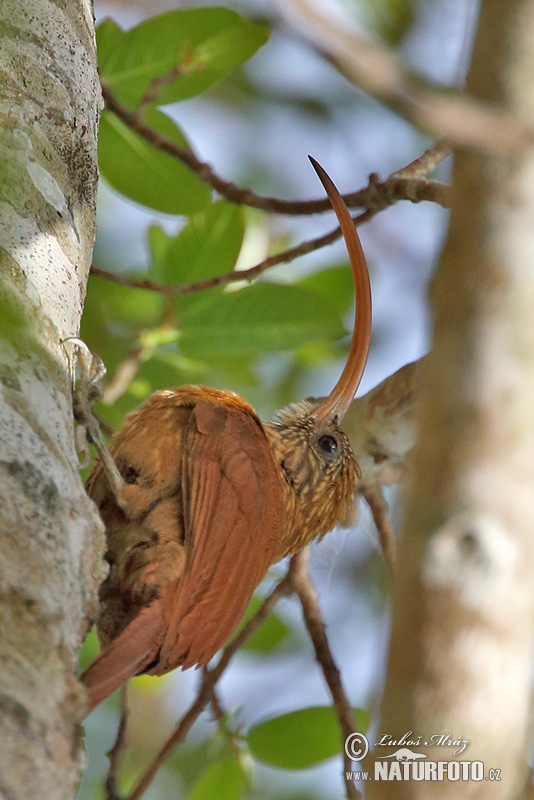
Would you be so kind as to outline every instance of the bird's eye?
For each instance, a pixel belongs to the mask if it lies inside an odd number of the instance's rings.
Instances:
[[[126,484],[131,485],[138,483],[139,471],[135,467],[131,466],[126,466],[122,471],[122,476]]]
[[[331,435],[321,435],[318,439],[318,444],[319,448],[323,454],[330,458],[335,457],[338,451],[338,443],[336,439]]]

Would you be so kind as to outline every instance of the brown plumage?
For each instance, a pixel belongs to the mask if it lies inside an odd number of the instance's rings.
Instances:
[[[248,403],[234,393],[194,385],[157,392],[128,418],[120,432],[112,438],[110,449],[124,482],[119,503],[112,492],[104,468],[98,462],[87,481],[87,491],[99,508],[106,527],[109,574],[101,586],[98,631],[103,653],[83,674],[91,709],[136,673],[161,675],[179,666],[205,665],[237,627],[256,588],[270,565],[331,530],[345,516],[353,500],[359,469],[348,439],[338,425],[353,398],[366,363],[371,329],[371,294],[364,256],[350,214],[334,185],[319,165],[312,160],[340,221],[352,264],[357,304],[357,314],[350,355],[338,384],[323,404],[298,403],[279,413],[274,420],[263,424]]]

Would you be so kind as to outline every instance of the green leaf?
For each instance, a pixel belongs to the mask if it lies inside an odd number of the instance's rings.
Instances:
[[[270,283],[262,283],[231,292],[211,292],[199,296],[182,313],[182,328],[179,341],[182,352],[191,357],[201,357],[205,353],[212,357],[215,353],[241,355],[296,348],[310,341],[340,338],[345,334],[338,311],[333,303],[308,290],[295,286]]]
[[[124,32],[116,22],[110,18],[106,18],[97,28],[96,34],[99,64],[102,76],[102,66],[104,61],[112,56],[120,45]]]
[[[245,786],[245,777],[241,768],[235,760],[229,759],[214,764],[206,769],[195,784],[188,796],[188,800],[212,800],[216,798],[220,800],[238,800],[242,797]]]
[[[269,33],[266,27],[249,21],[230,9],[213,7],[170,11],[148,19],[126,32],[120,31],[107,20],[97,29],[98,58],[101,74],[111,90],[129,108],[135,109],[153,80],[176,72],[176,79],[163,89],[157,100],[158,105],[164,105],[197,95],[222,78],[235,66],[247,60],[267,41]]]
[[[363,10],[369,24],[383,40],[387,44],[391,46],[398,46],[413,23],[415,14],[415,5],[413,0],[356,0],[357,13]]]
[[[209,374],[206,374],[206,369],[202,370],[203,365],[187,360],[177,352],[171,353],[163,351],[159,347],[148,360],[142,362],[137,376],[139,380],[147,381],[149,388],[147,394],[159,390],[190,383],[197,383],[203,379],[209,383]]]
[[[118,366],[132,350],[139,346],[139,335],[141,330],[160,324],[163,302],[161,296],[153,292],[123,287],[100,278],[90,276],[81,327],[81,336],[83,340],[91,343],[91,348],[103,359],[108,371],[108,380]],[[115,426],[119,422],[120,418],[115,417],[111,420]]]
[[[105,326],[113,326],[116,330],[120,326],[136,331],[142,328],[149,328],[159,324],[162,310],[162,298],[156,292],[120,286],[103,278],[91,275],[89,279],[87,297],[84,312],[84,322],[91,321],[95,328]]]
[[[154,270],[157,274],[157,279],[164,282],[188,282],[211,277],[218,274],[231,271],[234,267],[240,251],[244,234],[244,214],[242,208],[221,200],[209,206],[205,211],[193,216],[175,238],[169,240],[164,252],[161,237],[156,251],[154,240],[150,242]]]
[[[172,239],[160,226],[154,224],[149,226],[148,233],[148,243],[152,261],[157,270],[157,276],[160,280],[162,275],[161,266],[166,254],[168,248]]]
[[[285,769],[305,769],[340,753],[342,745],[342,737],[337,717],[334,709],[330,707],[310,707],[282,715],[260,723],[252,728],[248,733],[247,740],[252,755],[257,759],[272,766]],[[355,709],[358,728],[361,732],[367,730],[369,721],[367,713],[359,709]]]
[[[85,638],[80,651],[79,662],[79,668],[80,672],[84,671],[96,658],[100,652],[100,648],[95,627],[93,626]]]
[[[241,649],[249,652],[266,653],[271,651],[283,642],[287,640],[291,633],[290,629],[285,624],[275,612],[271,612],[265,620]],[[242,628],[244,623],[257,611],[262,602],[261,598],[254,596],[251,601],[241,624],[238,630]]]
[[[235,67],[247,60],[268,40],[269,32],[265,26],[243,21],[239,24],[222,32],[218,35],[205,41],[198,49],[197,56],[200,62],[209,63],[212,67],[225,74]]]
[[[346,265],[329,268],[319,271],[303,279],[296,284],[297,285],[310,290],[322,296],[327,298],[336,305],[338,311],[342,314],[346,313],[354,304],[354,292],[352,275],[350,265]]]
[[[159,211],[171,214],[190,214],[206,207],[211,201],[211,191],[191,170],[179,161],[154,147],[135,133],[114,115],[104,110],[101,118],[99,136],[99,164],[102,175],[111,186],[134,201]],[[176,124],[158,109],[149,109],[145,120],[162,135],[183,147],[190,147]]]
[[[204,351],[202,362],[205,366],[206,373],[202,377],[200,382],[205,383],[216,388],[224,389],[231,388],[239,394],[243,394],[252,387],[257,387],[259,383],[256,368],[257,359],[252,355],[242,355],[226,354],[222,359],[215,351],[212,355]]]

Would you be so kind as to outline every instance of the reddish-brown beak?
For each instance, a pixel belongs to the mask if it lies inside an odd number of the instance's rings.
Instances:
[[[371,290],[367,266],[361,243],[349,211],[340,193],[328,175],[315,159],[308,156],[324,187],[340,224],[351,263],[356,301],[356,315],[350,351],[346,365],[337,383],[329,395],[310,416],[317,421],[330,417],[340,421],[350,406],[361,380],[368,357],[371,334],[372,312]]]

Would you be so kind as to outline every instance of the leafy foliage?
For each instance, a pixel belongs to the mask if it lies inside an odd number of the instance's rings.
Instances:
[[[101,117],[99,135],[99,162],[101,174],[112,187],[129,198],[158,211],[170,214],[190,214],[208,206],[211,199],[210,191],[188,167],[149,144],[111,113],[104,111]],[[147,122],[156,130],[170,140],[183,147],[189,147],[186,139],[176,124],[162,112],[150,107],[145,116]]]
[[[228,293],[219,292],[206,294],[186,310],[182,317],[184,326],[181,332],[181,344],[185,353],[192,356],[210,353],[250,354],[295,348],[306,343],[327,337],[338,338],[343,335],[344,330],[335,308],[326,298],[320,298],[314,293],[300,287],[270,283],[257,283],[245,289]]]
[[[205,211],[191,216],[186,224],[175,237],[168,237],[158,226],[151,226],[149,234],[149,241],[151,252],[151,270],[156,280],[167,283],[174,282],[184,283],[212,277],[234,269],[242,245],[245,229],[244,209],[230,204],[222,199],[206,207]]]
[[[298,286],[275,283],[242,284],[201,294],[166,299],[152,293],[105,284],[97,278],[90,281],[82,334],[104,360],[111,376],[126,357],[136,357],[135,374],[115,409],[105,409],[104,413],[114,424],[149,391],[180,382],[213,382],[235,387],[236,367],[250,386],[255,382],[254,366],[262,354],[330,342],[346,334],[341,318],[351,300],[349,268],[302,280]],[[175,10],[152,18],[125,32],[109,19],[100,24],[97,35],[99,63],[103,79],[121,103],[135,110],[143,101],[142,118],[158,132],[185,148],[189,144],[175,121],[156,107],[175,103],[202,92],[224,78],[232,68],[251,57],[268,38],[268,30],[223,7]],[[100,128],[99,159],[103,177],[119,192],[142,205],[167,214],[185,215],[189,218],[174,236],[154,224],[148,231],[150,262],[145,276],[163,283],[181,283],[210,278],[235,269],[247,224],[243,209],[221,200],[212,203],[210,190],[189,168],[146,142],[110,112],[104,112]]]
[[[237,761],[228,759],[228,760],[218,762],[207,768],[199,778],[188,796],[188,800],[212,800],[216,797],[220,800],[239,800],[242,796],[245,784],[245,777],[242,770]]]
[[[339,723],[334,710],[330,707],[311,707],[281,715],[260,723],[251,729],[247,736],[247,742],[254,757],[272,766],[285,769],[304,769],[339,754],[340,748],[340,736]],[[367,730],[368,718],[364,711],[355,709],[359,730],[363,731]]]
[[[362,11],[370,25],[385,43],[392,45],[398,45],[408,31],[414,19],[414,0],[351,0],[357,12]]]
[[[241,649],[247,652],[262,654],[270,653],[284,643],[287,644],[292,640],[291,632],[289,628],[277,613],[274,610]],[[242,623],[243,624],[256,612],[261,604],[261,599],[255,595],[251,601]]]
[[[187,140],[175,122],[153,106],[178,102],[199,94],[223,78],[234,67],[251,57],[268,38],[268,31],[264,26],[254,24],[226,8],[203,8],[171,11],[152,18],[125,32],[110,20],[105,20],[96,31],[100,71],[103,79],[111,90],[126,107],[136,109],[144,98],[148,96],[148,107],[143,109],[143,120],[170,141],[187,148]],[[102,176],[116,189],[131,199],[158,211],[171,214],[189,214],[204,208],[210,203],[210,191],[187,167],[149,144],[114,116],[104,111],[99,138],[99,159]],[[159,86],[154,102],[150,102],[150,91]]]
[[[231,69],[249,59],[268,38],[268,28],[254,24],[228,8],[199,8],[170,11],[147,20],[125,32],[110,20],[105,20],[97,30],[97,41],[99,64],[102,76],[112,90],[127,107],[135,110],[152,81],[175,71],[176,77],[162,92],[158,102],[161,106],[177,102],[199,94],[223,78]]]

